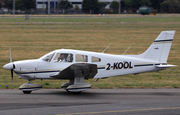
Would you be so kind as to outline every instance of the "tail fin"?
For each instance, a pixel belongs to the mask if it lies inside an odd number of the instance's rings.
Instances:
[[[174,37],[175,31],[175,30],[173,31],[162,31],[160,34],[151,45],[145,52],[137,56],[139,58],[147,59],[152,60],[158,61],[161,62],[167,62],[168,57],[172,42]]]

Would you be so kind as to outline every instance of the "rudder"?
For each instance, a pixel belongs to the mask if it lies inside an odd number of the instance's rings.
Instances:
[[[168,57],[172,42],[174,37],[175,31],[175,30],[171,31],[162,31],[160,34],[151,45],[145,52],[137,56],[139,58],[147,59],[156,61],[161,62],[167,62]]]

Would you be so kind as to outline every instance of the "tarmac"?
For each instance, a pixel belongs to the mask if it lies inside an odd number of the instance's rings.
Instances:
[[[68,93],[62,89],[43,89],[35,91],[30,94],[23,94],[20,90],[16,89],[0,89],[0,115],[117,115],[121,114],[126,115],[166,115],[180,115],[180,89],[90,89],[80,94],[76,94]]]

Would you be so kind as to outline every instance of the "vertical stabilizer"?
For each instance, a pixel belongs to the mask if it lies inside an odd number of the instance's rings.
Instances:
[[[153,60],[161,62],[167,62],[168,57],[172,42],[174,37],[175,31],[175,30],[171,31],[162,31],[160,34],[151,45],[145,52],[137,56],[138,58],[149,59],[149,60]]]

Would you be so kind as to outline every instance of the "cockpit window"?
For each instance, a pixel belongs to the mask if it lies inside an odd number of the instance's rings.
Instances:
[[[76,62],[88,62],[88,56],[86,55],[76,54]]]
[[[57,53],[54,59],[54,62],[73,62],[73,54],[69,53]]]
[[[42,57],[41,59],[45,61],[50,62],[55,53],[51,53],[49,54],[48,54]]]

